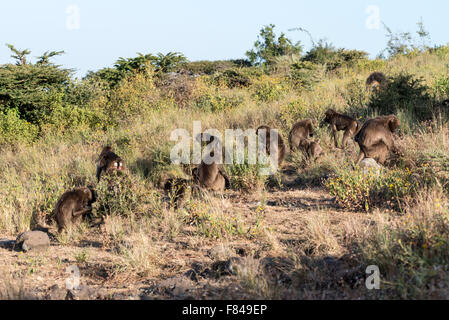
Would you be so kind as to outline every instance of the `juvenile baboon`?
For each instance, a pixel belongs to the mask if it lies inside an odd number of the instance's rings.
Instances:
[[[307,158],[315,160],[321,156],[323,152],[323,150],[320,145],[320,141],[314,141],[310,139],[305,139],[307,140],[302,140],[299,146],[300,149],[306,154]]]
[[[96,176],[98,181],[100,181],[101,175],[103,173],[109,173],[113,171],[122,172],[124,168],[124,164],[122,158],[115,154],[110,146],[106,146],[102,151],[98,159],[97,169]]]
[[[264,126],[260,126],[256,131],[256,134],[259,135],[259,131],[264,130],[265,130],[265,137],[262,137],[266,146],[266,153],[269,157],[271,153],[271,128],[267,126],[263,125]],[[284,142],[282,138],[278,132],[278,141],[277,145],[278,159],[278,166],[281,166],[286,154],[286,150]]]
[[[373,158],[381,164],[384,164],[390,151],[396,152],[397,150],[394,144],[393,137],[393,133],[400,125],[399,119],[394,115],[387,116],[379,116],[379,117],[367,120],[359,132],[355,137],[355,141],[360,145],[360,154],[357,160],[357,165],[364,158]]]
[[[308,120],[303,120],[298,122],[294,124],[289,134],[289,138],[288,139],[290,147],[290,150],[293,151],[299,147],[300,143],[304,140],[306,140],[313,137],[314,133],[314,121],[310,119],[306,119]]]
[[[70,224],[77,224],[81,222],[83,218],[83,216],[91,212],[92,208],[91,206],[96,200],[94,191],[90,188],[82,187],[84,188],[78,188],[71,191],[65,192],[61,197],[56,204],[54,209],[53,216],[58,226],[58,231],[60,232]]]
[[[178,209],[182,204],[185,198],[189,184],[189,180],[188,180],[181,178],[170,178],[165,182],[164,186],[164,190],[174,203],[175,209]]]
[[[373,90],[379,90],[381,86],[385,84],[386,80],[386,78],[384,74],[380,72],[374,72],[370,74],[366,81],[366,85],[368,89]]]
[[[323,127],[326,123],[329,124],[332,130],[334,139],[335,147],[338,148],[338,131],[344,131],[341,150],[345,148],[348,139],[352,138],[356,135],[359,130],[361,126],[357,121],[350,117],[346,115],[341,114],[332,109],[328,109],[325,114],[325,118],[321,124]]]
[[[202,188],[213,191],[223,191],[231,187],[229,179],[223,169],[215,162],[208,164],[202,158],[201,164],[196,168],[192,172],[193,180]],[[207,134],[211,147],[212,146],[215,148],[221,148],[221,143],[218,138],[212,135]],[[215,152],[216,151],[212,149],[209,153],[211,160],[214,156]]]

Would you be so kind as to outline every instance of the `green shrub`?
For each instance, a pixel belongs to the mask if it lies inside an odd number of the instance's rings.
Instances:
[[[291,70],[288,76],[288,78],[293,84],[296,88],[302,88],[311,89],[315,83],[320,82],[324,77],[325,72],[325,68],[323,65],[315,64],[310,62],[304,61],[300,61],[302,62],[295,63],[291,65]]]
[[[405,201],[415,193],[415,181],[410,171],[406,170],[397,170],[383,171],[378,175],[374,170],[364,174],[361,170],[352,170],[348,167],[338,169],[335,174],[326,181],[325,185],[331,194],[336,197],[336,200],[342,207],[353,210],[364,210],[368,211],[374,208],[383,208],[395,210],[401,210]]]
[[[389,78],[386,84],[379,89],[371,98],[368,104],[368,108],[377,112],[382,115],[397,114],[401,112],[409,115],[412,119],[416,119],[417,121],[432,120],[435,115],[435,103],[432,99],[429,93],[429,89],[427,85],[423,84],[423,79],[414,77],[413,75],[405,73],[400,74]]]
[[[223,85],[229,88],[237,88],[248,87],[251,85],[251,81],[249,77],[245,74],[239,70],[233,69],[229,69],[219,73],[215,76],[214,77],[214,81],[218,86]]]
[[[29,143],[33,141],[37,138],[39,130],[37,126],[32,124],[27,121],[20,118],[19,111],[16,109],[9,109],[3,112],[0,112],[0,145],[9,145],[14,144],[18,142],[22,142]]]

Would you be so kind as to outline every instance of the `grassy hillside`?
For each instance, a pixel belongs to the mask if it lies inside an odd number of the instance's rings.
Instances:
[[[332,65],[285,56],[269,66],[247,66],[234,62],[180,64],[176,73],[162,72],[149,63],[111,82],[101,74],[94,74],[80,82],[72,82],[63,89],[45,91],[45,112],[26,118],[22,111],[0,104],[0,238],[14,238],[17,234],[49,221],[54,205],[63,192],[75,187],[93,185],[100,195],[93,214],[107,217],[103,226],[92,227],[88,221],[59,235],[49,252],[22,259],[19,254],[1,249],[5,260],[2,295],[6,295],[20,287],[33,288],[32,277],[59,274],[58,282],[64,278],[65,267],[74,263],[80,265],[91,286],[101,286],[87,270],[107,270],[108,289],[128,283],[140,290],[146,284],[183,276],[192,288],[188,294],[200,298],[413,298],[449,298],[449,204],[447,200],[449,176],[448,106],[441,103],[449,97],[449,46],[395,55],[389,59],[370,60],[362,57]],[[299,152],[289,154],[283,169],[274,177],[259,176],[256,165],[227,165],[225,169],[231,178],[232,190],[222,196],[209,194],[191,195],[185,205],[177,210],[171,209],[161,187],[165,179],[172,176],[189,177],[189,167],[170,164],[170,132],[180,127],[192,131],[193,121],[201,121],[203,129],[252,128],[265,124],[278,129],[286,142],[292,124],[301,119],[311,118],[320,123],[329,107],[357,118],[361,122],[380,114],[396,114],[402,123],[395,140],[404,157],[392,159],[380,177],[363,175],[354,165],[359,147],[350,145],[345,151],[334,149],[328,127],[316,128],[325,155],[316,162],[310,162]],[[104,145],[110,145],[126,160],[128,175],[120,182],[122,187],[114,194],[95,179],[96,158]],[[381,71],[390,78],[390,85],[374,94],[365,89],[365,80],[372,71]],[[367,265],[378,265],[381,271],[381,290],[367,291],[364,281]],[[182,298],[187,295],[156,291],[140,293],[152,297]]]

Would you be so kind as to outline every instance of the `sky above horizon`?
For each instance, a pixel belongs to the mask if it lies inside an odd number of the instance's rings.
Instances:
[[[10,43],[20,49],[30,49],[32,59],[47,51],[65,50],[65,54],[52,60],[65,67],[75,69],[78,77],[84,76],[88,70],[95,70],[111,66],[120,57],[134,57],[137,53],[182,52],[190,61],[232,59],[244,58],[246,51],[252,48],[263,25],[276,24],[275,34],[283,32],[294,41],[301,41],[307,51],[311,46],[310,38],[304,33],[290,29],[301,27],[309,31],[315,41],[324,38],[336,47],[364,50],[374,57],[386,47],[387,40],[383,22],[395,32],[411,31],[416,37],[417,23],[421,18],[431,37],[430,45],[447,44],[449,39],[446,34],[449,29],[449,0],[430,0],[425,2],[416,0],[346,0],[336,1],[324,0],[306,1],[280,0],[276,1],[258,0],[238,1],[234,0],[220,1],[193,0],[189,1],[173,0],[169,2],[132,0],[70,0],[23,0],[19,2],[5,1],[0,2],[0,64],[12,62],[6,43]]]

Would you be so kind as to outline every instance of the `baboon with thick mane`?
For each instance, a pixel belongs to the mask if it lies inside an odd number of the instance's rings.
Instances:
[[[374,72],[370,74],[366,81],[366,85],[368,89],[374,90],[378,90],[381,86],[385,84],[386,80],[386,78],[384,74],[380,72]]]
[[[314,133],[314,121],[310,119],[306,119],[298,122],[294,124],[289,134],[289,138],[288,139],[291,151],[298,149],[302,141],[306,140],[313,137]]]
[[[257,136],[261,130],[265,130],[265,137],[262,137],[264,140],[266,147],[266,153],[269,157],[271,153],[271,130],[270,126],[262,125],[256,131]],[[282,138],[278,132],[277,150],[278,154],[278,165],[279,167],[282,163],[284,159],[286,154],[286,150],[284,142]]]
[[[334,139],[335,147],[338,148],[338,131],[344,131],[342,143],[342,150],[346,145],[348,139],[352,138],[356,135],[359,130],[361,126],[359,122],[352,118],[346,115],[341,114],[332,109],[328,109],[325,114],[325,117],[321,125],[323,127],[326,123],[329,124],[332,130]]]
[[[92,209],[91,205],[96,201],[95,192],[91,188],[87,187],[82,187],[69,191],[65,192],[58,201],[55,206],[53,213],[53,217],[56,222],[58,226],[58,232],[60,232],[65,228],[71,224],[79,224],[82,220],[84,215],[90,213]]]
[[[399,128],[400,124],[399,119],[394,115],[390,115],[388,116],[380,116],[366,121],[360,131],[355,137],[355,141],[359,144],[360,150],[359,156],[357,160],[357,165],[364,158],[373,158],[381,164],[384,164],[389,153],[389,151],[396,151],[396,147],[394,146],[393,133]]]
[[[119,172],[123,172],[124,166],[123,159],[113,152],[113,149],[109,146],[103,147],[103,149],[97,161],[98,161],[96,175],[98,182],[100,180],[102,173],[109,173],[114,171]]]

